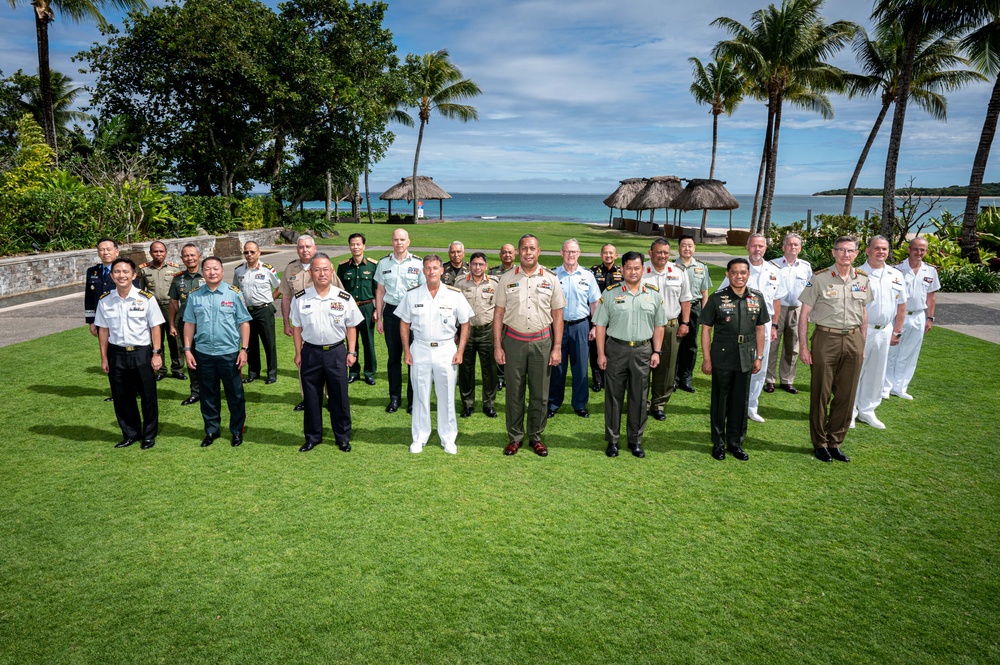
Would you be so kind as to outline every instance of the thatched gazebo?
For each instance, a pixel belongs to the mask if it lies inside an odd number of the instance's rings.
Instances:
[[[730,210],[729,227],[732,231],[732,210],[739,207],[739,203],[731,193],[724,187],[725,181],[710,179],[690,179],[683,192],[673,201],[673,206],[681,211],[694,210]],[[702,234],[704,235],[706,229],[702,224]]]
[[[417,191],[420,200],[439,200],[439,219],[443,219],[443,200],[452,198],[450,194],[434,183],[432,177],[417,175]],[[412,181],[412,176],[402,178],[400,182],[381,194],[379,198],[388,201],[388,213],[391,218],[391,200],[404,200],[410,202],[414,200]]]
[[[683,190],[680,177],[671,175],[667,176],[656,176],[649,178],[642,190],[625,207],[630,210],[641,211],[650,210],[649,224],[652,231],[654,211],[658,208],[668,209],[674,207],[673,203]]]
[[[648,179],[644,178],[630,178],[620,181],[619,187],[602,202],[611,209],[609,216],[609,228],[612,224],[614,208],[617,208],[623,212],[632,200],[643,188]]]

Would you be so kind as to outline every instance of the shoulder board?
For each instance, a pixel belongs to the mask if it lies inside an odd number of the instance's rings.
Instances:
[[[939,267],[935,264],[929,263],[931,262],[924,261],[925,265],[926,265],[937,270],[938,268]]]
[[[620,287],[620,284],[614,284],[616,285],[611,285],[606,287],[605,291],[610,291]]]
[[[260,265],[269,270],[274,270],[273,266],[267,263],[261,262]]]
[[[806,265],[806,266],[811,268],[811,264],[810,262],[803,259],[799,259],[797,260],[804,264]]]
[[[555,271],[549,268],[542,266],[542,269],[543,273],[547,273],[552,275],[555,276]]]
[[[366,256],[365,258],[365,262],[368,263],[375,264],[379,263],[377,261]]]
[[[347,265],[352,262],[353,259],[352,258],[348,258],[340,263],[339,265]]]
[[[421,257],[417,256],[418,255],[411,254],[409,258],[413,260],[422,261]]]
[[[151,262],[145,262],[141,264],[137,267],[140,269],[151,266]]]
[[[104,298],[114,292],[114,290],[110,291],[108,291],[102,294],[99,298],[99,300]]]
[[[304,289],[295,293],[293,297],[298,298],[304,295],[306,291]]]
[[[156,296],[154,294],[148,291],[142,290],[140,290],[140,294],[144,296],[148,299],[152,299]]]
[[[408,289],[406,290],[408,291],[412,291],[418,289],[420,285],[412,287]]]
[[[381,258],[386,259],[391,258],[393,255],[393,253],[391,252],[389,253],[383,257]]]
[[[239,288],[234,285],[231,285],[229,286],[230,290],[231,290],[237,293],[239,293],[241,292]]]
[[[344,300],[349,300],[351,296],[350,295],[350,294],[344,291],[339,291],[338,297]]]
[[[461,289],[452,285],[444,285],[449,289],[457,292],[461,292]]]
[[[656,292],[659,292],[659,289],[657,285],[649,282],[645,282],[644,285],[646,288],[651,289]]]
[[[764,298],[763,293],[757,290],[747,287],[746,291],[747,291],[748,294],[752,294],[763,300]]]
[[[173,268],[178,268],[182,267],[178,264],[173,262],[167,262],[166,265]]]
[[[867,272],[866,272],[859,268],[856,268],[856,273],[863,276],[867,276]]]

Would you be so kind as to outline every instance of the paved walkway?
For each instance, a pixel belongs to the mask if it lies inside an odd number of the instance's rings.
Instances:
[[[34,339],[83,325],[83,286],[77,285],[30,296],[21,296],[0,300],[0,347]],[[1000,345],[1000,294],[961,294],[939,293],[935,317],[937,325]],[[297,256],[292,247],[263,248],[263,260],[281,270]],[[724,253],[706,253],[698,254],[698,259],[723,267],[734,256]],[[368,247],[369,255],[379,257],[390,251],[390,247]],[[233,271],[240,261],[226,263],[226,279],[231,282]],[[441,252],[439,248],[412,247],[413,251],[419,255],[431,252]],[[558,252],[544,251],[544,255],[557,256]],[[331,250],[340,253],[347,249],[338,247]],[[598,260],[598,254],[583,255]],[[494,249],[487,253],[493,257]],[[467,255],[475,250],[467,249]]]

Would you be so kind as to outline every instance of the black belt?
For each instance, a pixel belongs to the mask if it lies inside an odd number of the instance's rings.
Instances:
[[[254,306],[248,305],[247,307],[248,311],[252,312],[256,310],[264,308],[272,304],[273,303],[267,303],[263,305],[252,305]]]
[[[306,347],[316,349],[322,351],[328,351],[339,347],[345,344],[344,340],[328,345],[318,345],[307,342],[303,342],[303,346]]]
[[[150,349],[152,345],[134,346],[122,346],[113,344],[109,344],[109,348],[112,348],[118,351],[127,352],[132,352]]]
[[[851,334],[858,330],[860,327],[846,328],[832,328],[824,326],[816,325],[815,328],[823,332],[834,334],[847,335]]]
[[[611,340],[620,344],[625,345],[631,347],[640,347],[645,346],[649,344],[651,340],[648,339],[639,341],[631,341],[621,340],[616,338],[610,337]]]
[[[586,317],[585,317],[583,318],[582,318],[570,321],[566,321],[564,325],[568,327],[569,326],[577,325],[577,324],[590,320]]]
[[[743,344],[751,341],[755,341],[755,335],[736,335],[716,334],[714,338],[715,341],[734,341],[739,344]]]

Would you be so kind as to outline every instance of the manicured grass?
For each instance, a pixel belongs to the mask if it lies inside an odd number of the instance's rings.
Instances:
[[[409,418],[402,412],[387,416],[385,371],[376,386],[351,385],[355,450],[345,455],[329,444],[300,455],[301,419],[289,341],[281,335],[279,383],[248,385],[248,443],[234,450],[225,438],[202,450],[199,407],[180,407],[187,385],[169,378],[159,384],[162,434],[151,451],[112,449],[119,436],[93,339],[83,328],[0,349],[4,378],[0,436],[0,661],[7,663],[100,662],[628,663],[984,663],[1000,661],[997,631],[1000,474],[995,450],[997,346],[938,328],[927,339],[910,403],[893,398],[878,411],[890,428],[883,433],[859,424],[844,445],[852,464],[821,464],[812,458],[807,436],[808,369],[800,366],[797,397],[778,392],[762,398],[763,425],[751,423],[747,463],[709,458],[708,379],[698,374],[695,394],[678,393],[670,400],[666,423],[649,422],[646,459],[604,457],[602,395],[592,395],[589,421],[563,410],[545,430],[551,456],[504,455],[503,403],[498,421],[477,414],[460,422],[459,455],[446,456],[433,440],[421,456],[408,454]]]

